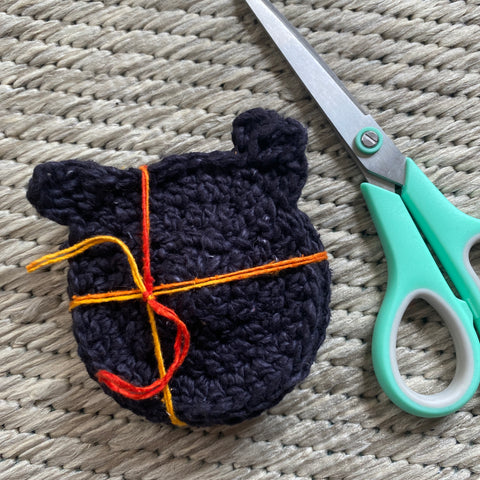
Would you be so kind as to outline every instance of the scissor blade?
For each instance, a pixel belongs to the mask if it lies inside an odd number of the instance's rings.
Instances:
[[[308,43],[274,6],[267,0],[245,0],[292,67],[334,128],[351,157],[357,162],[369,182],[378,184],[382,187],[392,189],[384,180],[403,186],[405,179],[405,157],[395,146],[370,115],[365,114],[354,98],[338,78]],[[355,138],[362,129],[372,127],[379,130],[383,138],[383,144],[378,152],[370,155],[363,155],[355,146]]]

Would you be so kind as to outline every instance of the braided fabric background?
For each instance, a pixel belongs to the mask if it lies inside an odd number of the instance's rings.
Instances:
[[[291,70],[256,21],[243,0],[122,0],[88,1],[0,0],[0,479],[184,480],[203,479],[233,480],[382,479],[480,479],[480,392],[459,412],[444,419],[425,420],[403,413],[385,397],[375,378],[370,357],[372,328],[386,288],[387,269],[381,247],[359,189],[362,177]],[[38,216],[25,198],[25,188],[35,165],[52,160],[91,159],[108,166],[139,166],[169,154],[231,148],[231,121],[240,113],[254,107],[274,109],[308,126],[309,177],[300,204],[317,228],[328,251],[333,275],[332,320],[309,376],[277,406],[261,416],[233,427],[179,428],[152,424],[120,407],[89,378],[76,352],[66,294],[66,265],[28,275],[24,268],[30,260],[57,249],[66,237],[67,229]],[[468,214],[480,217],[480,4],[478,0],[452,2],[427,0],[286,0],[276,5],[298,27],[405,154],[409,155],[452,202]],[[400,327],[397,355],[408,384],[422,392],[438,391],[447,384],[455,369],[454,353],[448,332],[424,304],[416,304]],[[480,248],[471,255],[480,267]]]

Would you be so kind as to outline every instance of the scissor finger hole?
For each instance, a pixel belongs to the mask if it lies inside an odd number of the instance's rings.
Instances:
[[[476,242],[471,245],[468,256],[469,262],[474,274],[476,275],[476,280],[479,285],[480,283],[480,238],[473,239]]]
[[[389,338],[390,365],[391,371],[379,369],[381,382],[385,385],[386,391],[408,411],[423,416],[440,416],[451,412],[463,405],[472,395],[473,391],[478,387],[479,375],[480,371],[477,369],[479,349],[472,339],[477,336],[473,330],[471,313],[464,302],[454,297],[450,290],[445,290],[442,297],[437,291],[430,289],[417,289],[412,291],[406,296],[397,309],[397,314],[393,320]],[[397,347],[398,331],[405,312],[411,303],[417,299],[423,299],[433,307],[445,324],[451,336],[455,354],[455,372],[451,381],[447,387],[435,392],[419,393],[417,385],[411,386],[407,385],[399,370],[396,347]],[[431,339],[436,343],[437,339],[434,335]]]
[[[451,335],[439,313],[427,302],[420,298],[415,298],[407,308],[399,325],[397,337],[396,354],[399,370],[403,380],[408,387],[418,393],[429,395],[443,391],[451,382],[455,373],[455,351]]]

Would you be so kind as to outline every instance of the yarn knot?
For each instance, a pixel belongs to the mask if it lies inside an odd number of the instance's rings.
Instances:
[[[156,298],[154,294],[153,293],[153,289],[149,290],[147,290],[143,291],[142,295],[143,301],[151,306],[152,306],[152,302],[156,302]]]

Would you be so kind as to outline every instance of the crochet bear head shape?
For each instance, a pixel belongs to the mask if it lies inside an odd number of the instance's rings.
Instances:
[[[214,276],[322,251],[324,246],[307,216],[298,209],[297,202],[307,176],[306,131],[297,121],[260,108],[240,114],[233,123],[233,150],[170,156],[148,167],[150,179],[150,241],[151,271],[156,285]],[[191,343],[185,360],[169,382],[176,417],[192,426],[236,423],[259,414],[276,403],[308,374],[324,335],[329,320],[330,272],[325,261],[268,275],[161,296],[161,303],[174,310],[186,325],[190,333]],[[47,162],[36,167],[28,188],[27,197],[41,215],[69,227],[69,246],[96,235],[112,235],[126,243],[140,266],[142,257],[142,198],[140,170],[132,168],[122,170],[88,161]],[[73,328],[79,355],[93,380],[99,370],[107,370],[136,385],[149,385],[159,376],[145,304],[139,300],[78,306],[72,310]],[[115,244],[97,245],[71,260],[68,276],[69,296],[136,288],[125,255]],[[160,396],[142,400],[127,398],[102,384],[103,389],[121,405],[154,422],[169,422],[169,416]],[[166,365],[172,362],[176,329],[168,320],[158,315],[155,319]]]

